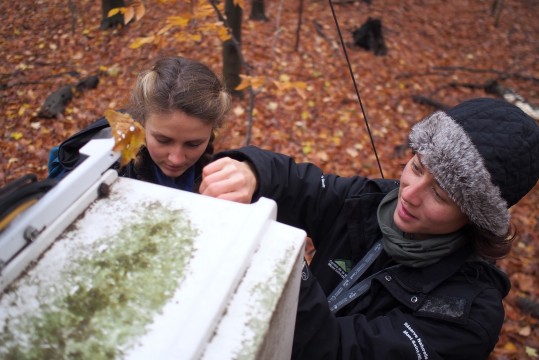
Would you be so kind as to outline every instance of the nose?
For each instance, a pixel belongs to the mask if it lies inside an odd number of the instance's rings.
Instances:
[[[422,179],[408,184],[402,188],[401,192],[401,196],[402,200],[407,203],[414,206],[418,206],[421,204],[423,195],[426,189],[428,191],[428,183]]]
[[[185,162],[185,154],[181,146],[177,146],[172,149],[171,150],[168,155],[168,159],[172,164],[176,165],[180,165]]]

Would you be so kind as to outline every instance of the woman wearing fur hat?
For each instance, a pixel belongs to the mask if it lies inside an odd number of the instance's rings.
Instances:
[[[369,179],[358,176],[346,178],[324,173],[314,165],[305,163],[297,164],[289,157],[252,147],[221,153],[221,159],[204,168],[200,193],[234,200],[255,201],[262,196],[275,199],[278,204],[278,221],[304,229],[313,240],[316,252],[309,266],[305,265],[302,276],[292,357],[302,359],[486,359],[495,346],[504,320],[503,300],[510,288],[509,278],[495,266],[495,260],[507,256],[515,236],[508,210],[534,187],[539,177],[539,128],[534,121],[513,105],[495,99],[473,99],[444,112],[434,113],[414,126],[409,136],[414,155],[405,166],[400,180]]]

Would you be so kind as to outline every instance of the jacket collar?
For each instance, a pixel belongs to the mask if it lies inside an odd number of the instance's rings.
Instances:
[[[357,261],[367,251],[372,247],[374,243],[381,238],[381,232],[378,224],[376,212],[379,204],[386,195],[392,190],[399,186],[398,180],[376,179],[374,180],[368,180],[360,196],[352,196],[346,199],[343,209],[343,218],[347,225],[347,229],[353,258]]]
[[[467,260],[474,252],[472,245],[465,245],[458,250],[437,262],[431,265],[421,268],[413,268],[405,266],[401,266],[388,270],[394,278],[398,280],[401,285],[406,289],[412,292],[417,292],[428,293],[459,271]]]

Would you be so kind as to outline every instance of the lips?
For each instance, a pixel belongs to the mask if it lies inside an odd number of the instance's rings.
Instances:
[[[164,167],[170,171],[173,172],[181,171],[184,167],[182,166],[176,166],[165,164]]]
[[[171,166],[164,164],[166,165],[162,165],[162,170],[167,176],[174,177],[181,175],[185,170],[183,166]]]
[[[408,222],[418,219],[414,216],[407,210],[402,201],[398,203],[398,214],[401,219],[406,222]]]

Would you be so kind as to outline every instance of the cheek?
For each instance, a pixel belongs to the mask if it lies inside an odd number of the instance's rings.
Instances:
[[[438,223],[445,222],[449,220],[448,217],[449,214],[445,211],[436,207],[431,206],[430,209],[431,209],[427,214],[428,217],[430,221],[434,223]]]
[[[204,153],[208,145],[209,141],[209,135],[208,138],[204,143],[199,146],[195,148],[190,148],[188,147],[184,148],[185,153],[188,158],[191,159],[198,160]]]
[[[155,161],[166,154],[166,150],[164,146],[160,144],[156,141],[155,140],[150,138],[151,139],[147,139],[146,144],[146,146],[150,155]]]
[[[185,155],[188,160],[193,163],[194,163],[203,155],[205,150],[207,146],[207,144],[206,145],[195,148],[187,148],[185,151]]]
[[[429,218],[433,224],[438,224],[441,228],[443,227],[448,232],[456,231],[457,230],[466,224],[467,220],[465,216],[456,208],[434,208],[429,214]]]

